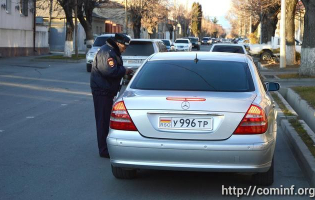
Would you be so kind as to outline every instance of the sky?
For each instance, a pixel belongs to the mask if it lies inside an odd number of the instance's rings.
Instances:
[[[199,2],[202,6],[203,13],[205,17],[209,17],[208,16],[212,19],[214,17],[215,17],[219,20],[218,24],[221,24],[223,28],[228,29],[232,28],[231,27],[229,23],[225,18],[225,16],[229,10],[231,2],[231,0],[173,0],[184,5],[185,7],[187,3],[188,8],[191,8],[194,1],[195,2]]]

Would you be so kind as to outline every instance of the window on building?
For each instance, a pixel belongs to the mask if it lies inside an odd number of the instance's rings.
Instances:
[[[96,27],[96,34],[100,33],[99,32],[99,29],[97,25]]]
[[[21,8],[21,14],[25,15],[23,16],[28,16],[28,0],[20,0]]]
[[[11,0],[6,0],[6,9],[7,13],[11,13],[11,3],[12,5]]]

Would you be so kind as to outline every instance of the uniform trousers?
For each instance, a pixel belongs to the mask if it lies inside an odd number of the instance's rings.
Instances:
[[[110,119],[113,103],[113,96],[97,95],[93,94],[93,98],[95,113],[96,124],[99,153],[100,155],[104,154],[108,154],[108,150],[106,140],[109,131]]]

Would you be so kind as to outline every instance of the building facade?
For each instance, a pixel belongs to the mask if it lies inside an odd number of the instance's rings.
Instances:
[[[34,19],[34,4],[33,0],[0,0],[0,56],[4,57],[36,55],[41,54],[48,53],[49,51],[47,39],[47,29],[41,26],[36,28],[36,23]]]

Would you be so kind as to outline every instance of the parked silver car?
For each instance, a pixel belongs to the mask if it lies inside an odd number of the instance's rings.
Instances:
[[[137,72],[122,95],[116,100],[111,114],[110,131],[107,140],[111,161],[113,175],[117,178],[134,178],[138,169],[146,168],[152,169],[225,172],[245,172],[254,173],[253,179],[256,184],[269,185],[273,182],[274,163],[273,158],[277,134],[276,113],[269,92],[278,90],[280,86],[278,83],[266,83],[262,82],[251,58],[247,55],[237,54],[198,52],[181,53],[175,52],[173,53],[160,53],[150,56]]]

